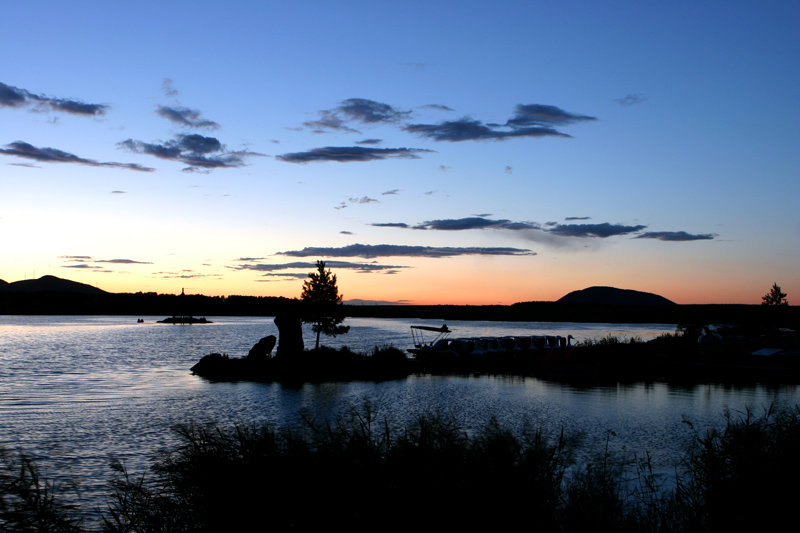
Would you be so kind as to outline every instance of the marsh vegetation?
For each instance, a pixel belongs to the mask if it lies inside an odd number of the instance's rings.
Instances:
[[[652,470],[648,456],[615,456],[606,449],[593,450],[588,461],[576,462],[581,441],[562,432],[551,436],[532,428],[510,431],[493,420],[471,435],[455,421],[440,414],[423,415],[408,427],[392,428],[366,404],[337,421],[305,419],[296,427],[245,425],[224,428],[186,424],[175,429],[180,444],[154,458],[150,472],[131,474],[120,462],[113,463],[106,509],[96,510],[105,531],[144,532],[242,530],[255,527],[308,530],[340,523],[355,531],[373,530],[377,523],[392,531],[413,527],[518,527],[520,519],[543,531],[580,531],[597,528],[620,531],[715,531],[735,525],[769,527],[789,518],[794,491],[788,488],[800,472],[800,460],[795,453],[800,442],[800,407],[771,407],[762,411],[726,412],[724,429],[699,432],[670,477]],[[80,508],[60,502],[58,489],[40,478],[34,464],[21,455],[3,453],[0,480],[0,529],[7,531],[82,531]]]

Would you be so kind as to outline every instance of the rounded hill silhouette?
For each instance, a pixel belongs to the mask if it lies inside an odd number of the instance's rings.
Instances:
[[[89,294],[106,294],[106,291],[90,285],[56,277],[57,276],[47,275],[37,279],[27,280],[23,280],[9,283],[5,282],[0,283],[0,291],[7,292],[25,293],[48,292],[59,292]]]
[[[676,303],[662,296],[646,292],[602,286],[596,286],[572,292],[556,301],[560,303],[598,304],[609,305],[648,306],[662,306],[677,305]]]

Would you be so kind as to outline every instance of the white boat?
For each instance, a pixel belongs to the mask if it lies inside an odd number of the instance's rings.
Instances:
[[[476,356],[492,354],[528,352],[536,350],[568,348],[572,346],[573,336],[547,335],[491,337],[449,338],[452,332],[445,323],[442,327],[422,326],[411,326],[412,336],[414,347],[406,351],[417,356],[423,353],[448,353],[460,356]],[[424,332],[438,333],[433,340],[426,342],[424,338]]]

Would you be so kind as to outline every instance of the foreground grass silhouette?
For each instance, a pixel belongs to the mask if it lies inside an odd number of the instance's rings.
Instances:
[[[765,528],[791,518],[796,491],[792,485],[800,472],[800,406],[769,409],[762,413],[727,413],[726,429],[697,435],[668,491],[660,485],[645,459],[632,478],[624,460],[599,449],[589,464],[574,464],[578,444],[562,434],[549,437],[538,431],[510,432],[493,421],[472,437],[453,420],[440,415],[422,416],[411,426],[396,431],[377,418],[367,404],[342,420],[322,422],[306,419],[301,426],[280,430],[266,426],[238,426],[229,430],[188,424],[177,429],[181,444],[159,456],[148,476],[132,477],[117,463],[106,510],[101,513],[105,530],[131,532],[273,530],[328,528],[339,523],[351,531],[449,528],[526,527],[542,531],[715,531],[735,525]],[[80,523],[71,519],[77,509],[60,505],[29,462],[18,471],[5,454],[0,489],[0,531],[80,531]]]

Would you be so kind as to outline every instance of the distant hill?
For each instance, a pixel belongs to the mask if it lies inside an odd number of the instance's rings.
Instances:
[[[655,294],[633,290],[622,289],[611,287],[596,286],[580,290],[571,292],[560,299],[556,302],[563,303],[598,304],[638,306],[657,306],[678,305],[673,302],[661,296]]]
[[[28,293],[47,292],[78,293],[81,294],[105,294],[107,292],[90,285],[77,282],[56,277],[57,276],[46,275],[38,279],[17,281],[9,283],[3,281],[0,285],[0,292]]]

